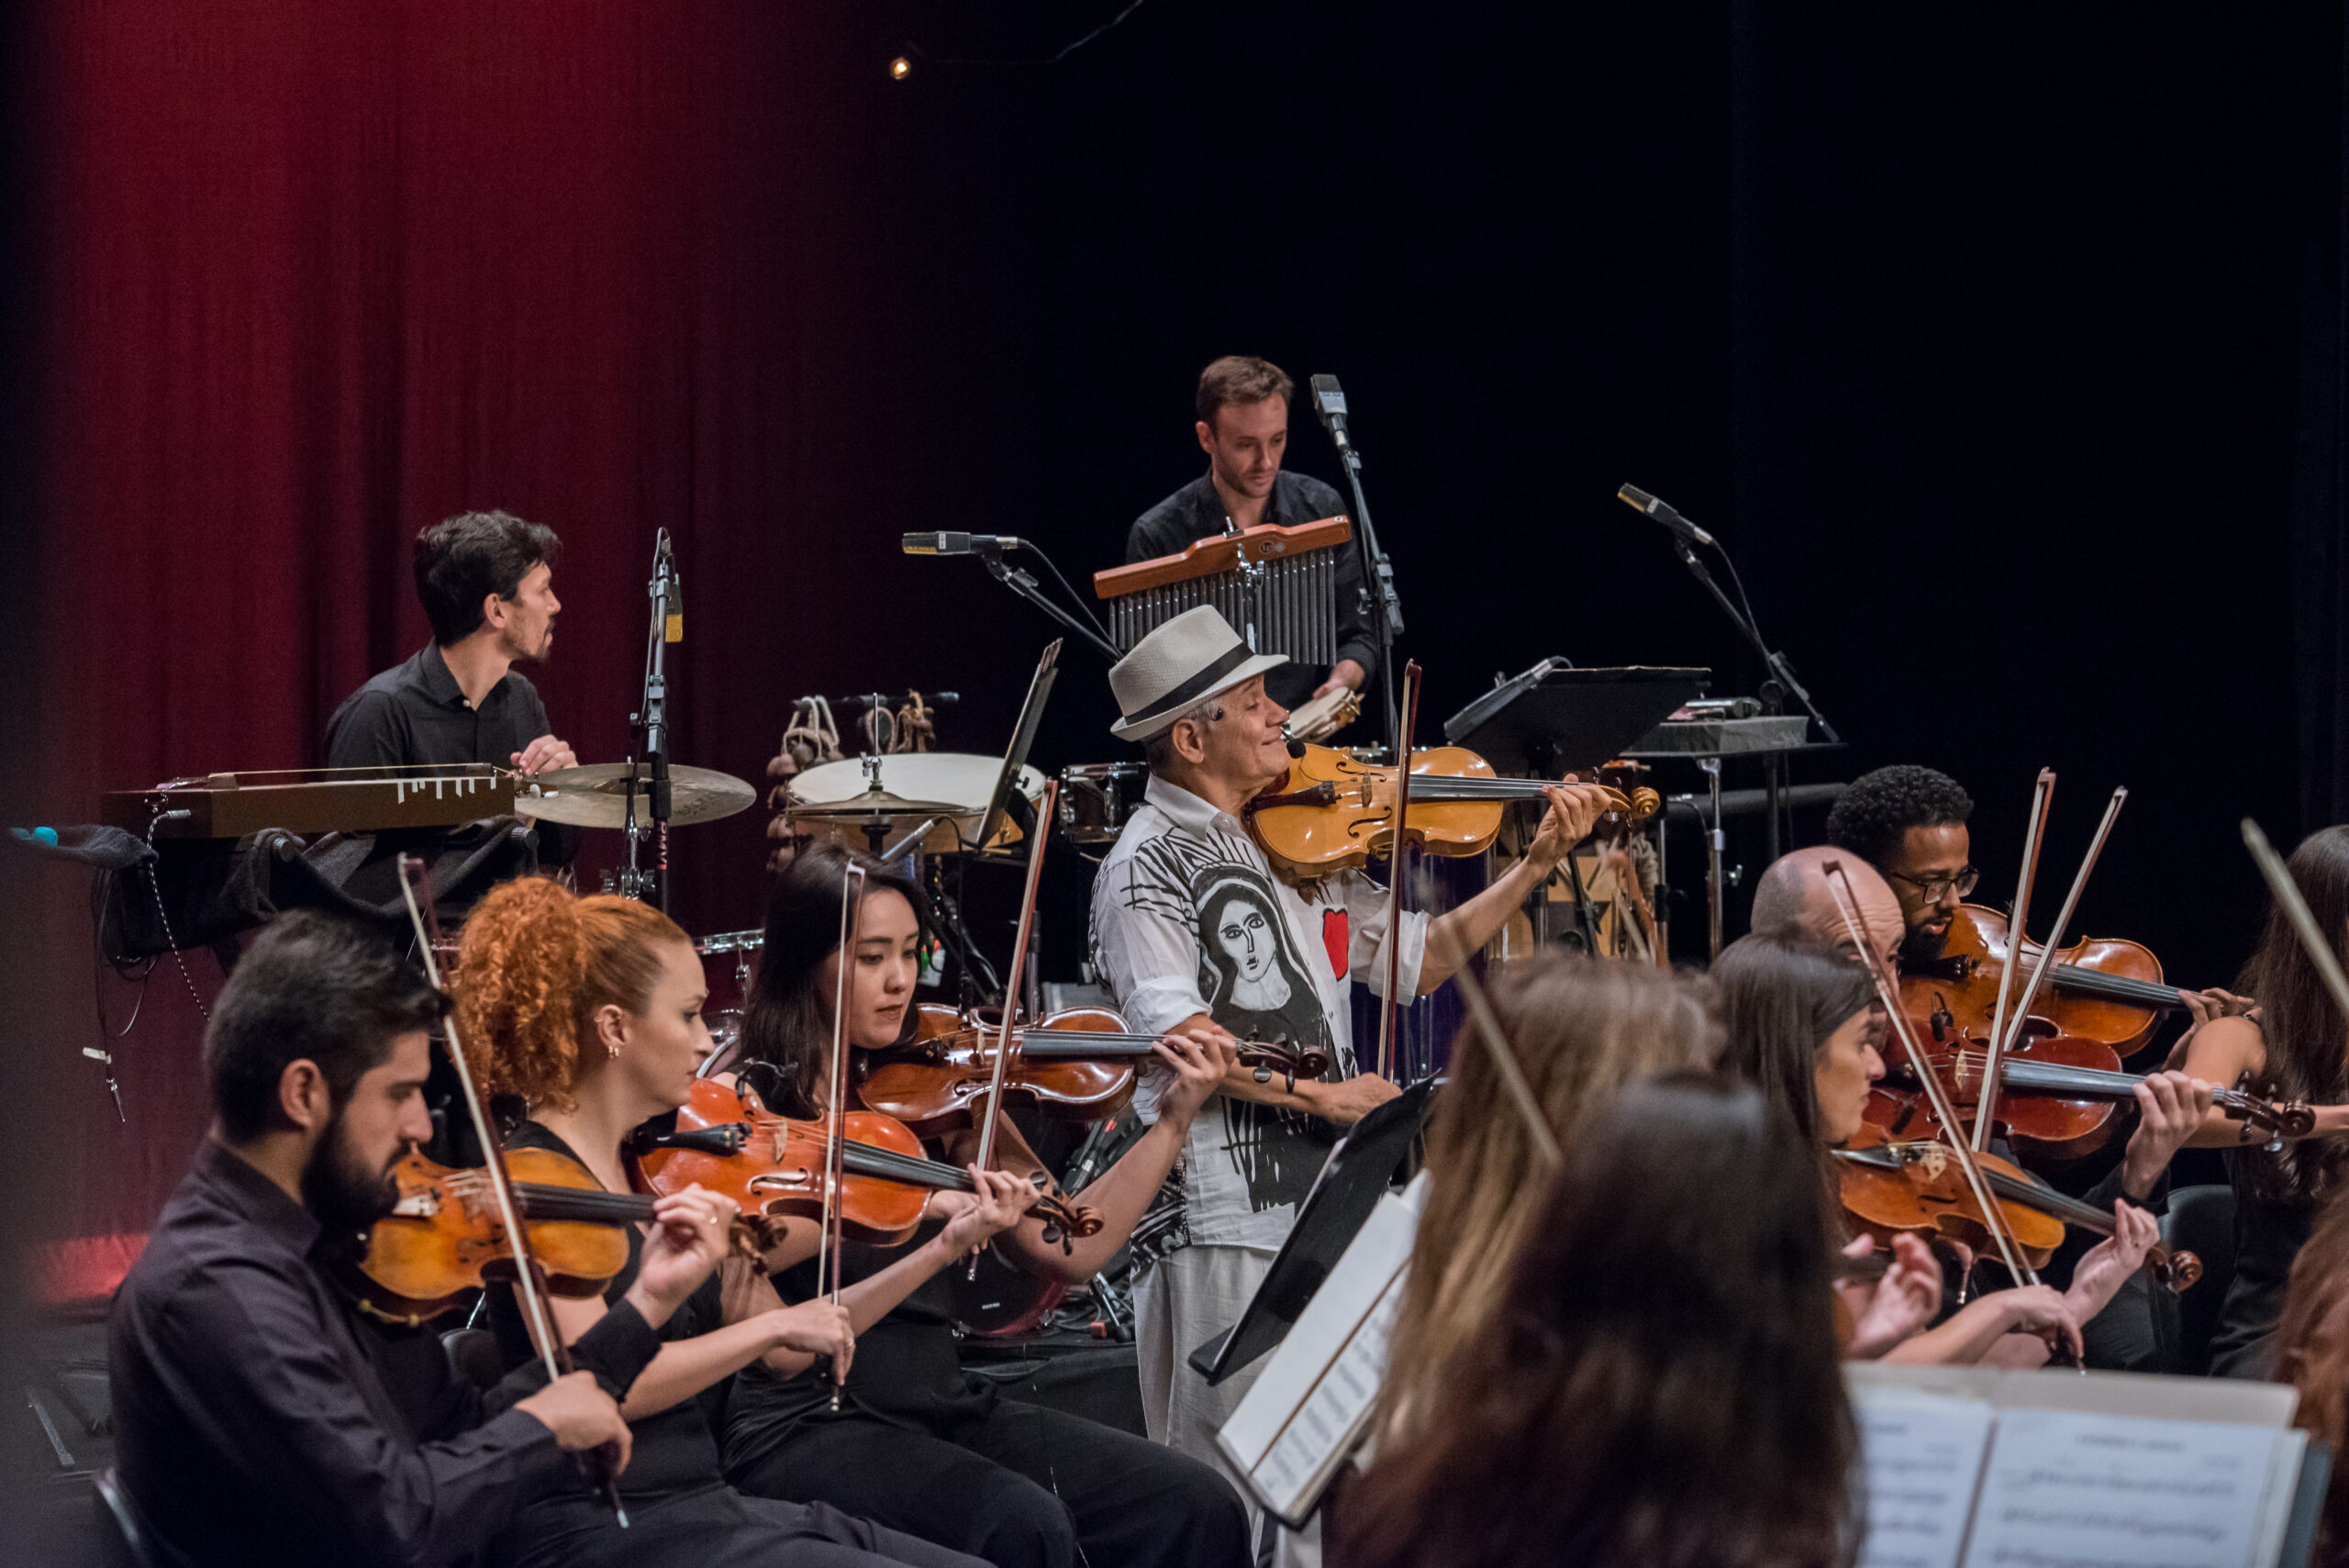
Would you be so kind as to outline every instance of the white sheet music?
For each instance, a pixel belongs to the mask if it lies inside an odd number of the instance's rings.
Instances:
[[[1996,1416],[1985,1402],[1943,1397],[1895,1388],[1862,1386],[1854,1390],[1854,1415],[1859,1425],[1866,1508],[1866,1531],[1858,1559],[1859,1568],[1956,1568]]]
[[[1254,1472],[1267,1496],[1283,1501],[1282,1514],[1293,1516],[1301,1511],[1300,1505],[1318,1491],[1331,1456],[1341,1454],[1379,1396],[1393,1324],[1398,1317],[1407,1276],[1398,1273]]]
[[[2271,1429],[2217,1422],[2166,1420],[2043,1410],[2005,1412],[1993,1440],[1965,1563],[1973,1568],[2241,1568],[2250,1561],[2280,1434]]]

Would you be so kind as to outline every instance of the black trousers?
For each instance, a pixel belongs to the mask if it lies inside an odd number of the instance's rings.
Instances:
[[[953,1441],[858,1416],[801,1424],[774,1446],[730,1470],[729,1478],[746,1494],[799,1501],[821,1500],[875,1523],[981,1558],[999,1568],[1243,1568],[1252,1559],[1245,1508],[1229,1483],[1207,1464],[1130,1433],[1041,1407],[999,1400],[989,1416],[953,1424]]]
[[[565,1499],[559,1507],[536,1507],[497,1540],[487,1560],[506,1568],[987,1568],[968,1556],[847,1515],[822,1503],[804,1506],[743,1496],[731,1488],[711,1485],[708,1489],[629,1503],[630,1529],[621,1529],[602,1499]]]

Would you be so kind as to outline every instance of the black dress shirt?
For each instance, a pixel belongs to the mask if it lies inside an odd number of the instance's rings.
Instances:
[[[109,1363],[119,1475],[168,1551],[201,1563],[440,1564],[473,1553],[534,1498],[585,1485],[545,1425],[511,1407],[545,1383],[536,1364],[507,1378],[449,1423],[455,1435],[417,1434],[379,1377],[344,1297],[319,1263],[320,1229],[307,1210],[236,1153],[207,1138],[115,1298],[109,1324]],[[619,1307],[574,1346],[575,1361],[621,1395],[656,1353],[661,1340],[632,1307]]]
[[[346,767],[477,762],[509,768],[513,756],[552,729],[543,704],[531,682],[511,669],[475,706],[468,703],[436,643],[429,643],[407,661],[370,679],[338,707],[327,728],[328,767]],[[580,830],[541,822],[538,828],[541,862],[565,864],[576,854]]]
[[[1203,475],[1145,512],[1130,528],[1125,553],[1128,563],[1177,553],[1196,540],[1226,533],[1227,513],[1209,475]],[[1378,674],[1377,646],[1361,593],[1364,578],[1359,538],[1341,549],[1336,570],[1337,660],[1353,659],[1367,672],[1364,690]],[[1283,470],[1277,474],[1261,522],[1291,527],[1348,513],[1337,491],[1323,482]],[[1266,675],[1266,691],[1280,706],[1294,710],[1327,678],[1328,671],[1292,661]]]

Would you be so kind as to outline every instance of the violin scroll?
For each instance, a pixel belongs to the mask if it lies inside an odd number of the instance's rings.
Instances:
[[[1255,1083],[1268,1084],[1275,1072],[1284,1075],[1287,1091],[1293,1092],[1297,1078],[1320,1079],[1329,1069],[1328,1052],[1320,1047],[1294,1045],[1285,1036],[1271,1041],[1247,1041],[1239,1045],[1238,1062],[1252,1069]]]

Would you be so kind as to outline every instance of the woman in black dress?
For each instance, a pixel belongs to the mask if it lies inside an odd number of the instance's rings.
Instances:
[[[496,888],[475,907],[465,925],[455,977],[458,1029],[485,1093],[520,1097],[531,1114],[507,1139],[510,1148],[550,1148],[579,1160],[610,1191],[628,1191],[621,1143],[635,1126],[682,1103],[712,1043],[700,1018],[705,988],[698,959],[685,933],[649,906],[611,896],[582,898],[546,878],[528,878]],[[842,1310],[821,1301],[786,1308],[762,1281],[722,1300],[716,1274],[662,1326],[662,1348],[631,1388],[622,1407],[633,1431],[633,1455],[618,1484],[632,1528],[619,1530],[604,1498],[584,1488],[536,1503],[493,1546],[488,1560],[503,1565],[787,1565],[791,1568],[979,1568],[967,1558],[836,1511],[742,1496],[726,1485],[705,1398],[741,1367],[767,1356],[802,1366],[815,1351],[852,1362],[854,1344]],[[641,1239],[629,1227],[629,1263],[597,1297],[548,1299],[559,1332],[575,1340],[633,1281]],[[510,1291],[493,1289],[490,1316],[510,1364],[530,1355]],[[967,1222],[965,1246],[984,1232]]]
[[[1245,1509],[1230,1485],[1208,1466],[1147,1440],[1064,1413],[999,1398],[995,1385],[961,1369],[945,1267],[970,1248],[927,1227],[915,1243],[895,1251],[850,1245],[843,1255],[844,1299],[861,1337],[840,1411],[829,1409],[830,1385],[811,1373],[784,1377],[771,1365],[746,1366],[730,1396],[724,1441],[727,1473],[740,1489],[757,1496],[824,1503],[1009,1568],[1238,1568],[1249,1560]],[[911,885],[868,859],[822,846],[799,856],[781,876],[771,898],[762,962],[743,1026],[747,1074],[776,1110],[797,1117],[821,1114],[832,1028],[844,869],[852,858],[867,872],[852,971],[846,1038],[853,1049],[896,1045],[913,1028],[913,991],[921,934]],[[996,1244],[1030,1270],[1073,1282],[1089,1277],[1116,1252],[1173,1166],[1191,1120],[1234,1060],[1228,1040],[1172,1038],[1156,1050],[1175,1074],[1153,1127],[1084,1194],[1106,1224],[1066,1256],[1030,1218],[1003,1231]],[[997,1120],[997,1163],[1023,1178],[1041,1168],[1008,1118]],[[817,1292],[812,1264],[778,1276],[786,1299],[807,1299]],[[975,1132],[950,1138],[944,1157],[960,1163],[975,1156]],[[972,1199],[941,1192],[931,1213],[958,1216]]]

